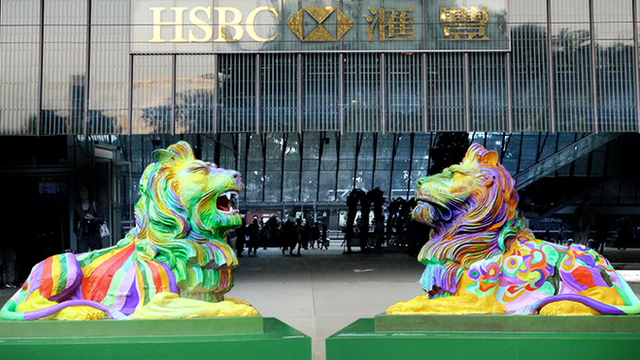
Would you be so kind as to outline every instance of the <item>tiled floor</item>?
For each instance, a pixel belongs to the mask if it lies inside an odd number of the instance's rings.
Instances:
[[[329,250],[310,249],[302,252],[302,256],[283,255],[280,249],[259,250],[257,257],[241,256],[239,268],[235,272],[235,286],[227,296],[245,299],[254,305],[264,317],[274,317],[312,337],[313,360],[325,359],[324,339],[361,317],[372,317],[385,311],[387,307],[399,301],[405,301],[423,293],[418,282],[424,267],[414,257],[399,251],[375,251],[365,254],[344,254],[339,242],[333,242]],[[623,251],[606,248],[604,254],[630,283],[635,293],[640,294],[640,249],[630,249]],[[0,305],[12,295],[12,290],[0,290]]]

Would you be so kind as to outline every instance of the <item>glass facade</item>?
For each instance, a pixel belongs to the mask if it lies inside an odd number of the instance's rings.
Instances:
[[[218,163],[220,167],[239,170],[246,188],[240,195],[242,208],[266,206],[274,207],[298,204],[312,204],[344,206],[348,192],[355,188],[370,190],[379,187],[388,198],[411,198],[419,177],[430,175],[433,154],[441,133],[349,133],[327,132],[275,133],[220,134],[213,136],[192,134],[178,135],[138,135],[117,137],[113,143],[123,149],[123,160],[131,161],[132,179],[139,179],[146,165],[154,161],[152,154],[154,149],[166,147],[180,140],[189,142],[202,159]],[[560,133],[538,132],[496,133],[477,132],[469,135],[469,140],[497,152],[501,162],[517,181],[519,174],[552,157],[559,151],[575,147],[580,141],[594,138],[592,133]],[[620,162],[625,151],[632,151],[637,134],[622,141],[612,141],[594,149],[588,157],[579,158],[569,166],[558,168],[555,175],[562,178],[572,178],[576,187],[580,184],[577,179],[593,181],[621,175],[628,172]],[[637,184],[633,183],[633,196],[621,194],[628,201],[635,202]],[[605,203],[617,203],[616,196],[602,199]],[[137,193],[137,182],[131,183],[133,194]],[[611,184],[618,191],[622,191],[619,185]]]
[[[159,0],[4,0],[0,5],[0,130],[1,135],[253,133],[296,133],[336,131],[344,133],[425,133],[435,131],[498,132],[639,132],[638,0],[600,0],[462,1],[427,2],[413,1],[255,1],[240,5],[194,0],[179,2]],[[158,28],[157,43],[171,50],[162,52],[151,46],[135,50],[140,43],[155,44],[138,33],[143,30],[153,36]],[[180,31],[170,17],[183,14]],[[162,9],[155,26],[152,9]],[[480,27],[469,26],[471,17],[479,21]]]

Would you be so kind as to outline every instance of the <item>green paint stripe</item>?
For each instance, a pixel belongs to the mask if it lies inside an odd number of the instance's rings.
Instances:
[[[149,285],[149,279],[147,278],[148,274],[151,274],[151,272],[146,262],[142,261],[138,262],[141,275],[143,281],[144,297],[143,305],[144,305],[148,304],[150,300],[149,291],[150,290]]]
[[[57,287],[57,294],[55,295],[62,293],[65,289],[67,285],[68,275],[68,268],[67,259],[66,255],[62,254],[63,255],[58,255],[60,267],[60,274]]]
[[[107,306],[113,307],[115,303],[118,293],[125,277],[130,269],[130,267],[124,266],[132,263],[131,257],[127,262],[114,273],[107,294],[103,300],[102,303]],[[135,283],[135,277],[134,280]]]

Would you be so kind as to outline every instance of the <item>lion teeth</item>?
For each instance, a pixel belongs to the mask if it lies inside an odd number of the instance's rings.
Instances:
[[[237,201],[238,191],[230,190],[222,193],[218,196],[218,209],[223,212],[233,212],[237,211]]]

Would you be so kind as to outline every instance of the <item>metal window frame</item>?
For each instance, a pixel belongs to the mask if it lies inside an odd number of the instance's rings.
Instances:
[[[593,0],[589,0],[590,40],[591,44],[590,49],[591,72],[590,70],[591,82],[592,102],[594,123],[593,124],[594,128],[594,132],[597,134],[599,132],[598,123],[598,115],[597,78],[596,70],[595,37],[595,26],[594,7]]]
[[[633,0],[632,3],[633,34],[634,52],[634,85],[636,106],[637,128],[637,132],[640,132],[640,69],[638,49],[638,29],[637,6],[637,0]]]

